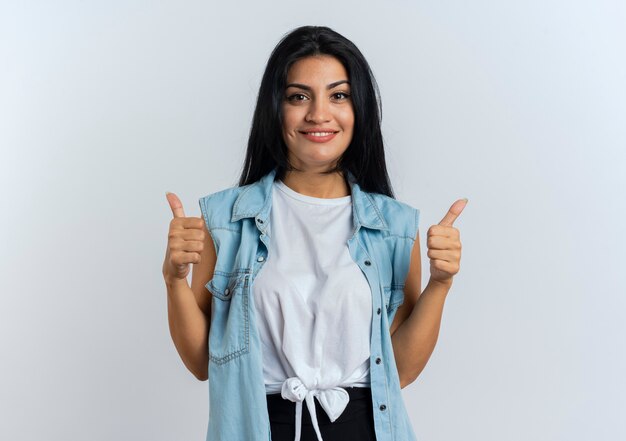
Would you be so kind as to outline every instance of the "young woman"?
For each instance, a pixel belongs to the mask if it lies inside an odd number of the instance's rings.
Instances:
[[[399,390],[414,381],[427,363],[436,343],[444,302],[459,267],[461,247],[458,229],[452,226],[468,200],[457,200],[439,224],[427,230],[431,278],[422,293],[418,210],[394,198],[385,163],[377,86],[365,58],[353,43],[328,27],[304,26],[287,34],[272,51],[261,83],[240,184],[200,198],[201,218],[186,217],[179,199],[172,192],[166,195],[173,213],[163,271],[167,287],[169,324],[173,341],[185,365],[200,380],[209,380],[209,419],[207,440],[309,440],[410,441],[416,439]],[[190,262],[194,264],[191,287],[187,283]]]

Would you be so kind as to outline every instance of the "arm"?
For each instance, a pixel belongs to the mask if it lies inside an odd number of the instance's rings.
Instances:
[[[419,230],[412,250],[409,271],[404,287],[405,299],[403,303],[398,309],[390,330],[396,363],[402,388],[413,382],[423,370],[429,359],[437,342],[445,299],[452,283],[442,283],[431,278],[425,290],[420,294],[421,286],[421,260],[419,234]]]
[[[206,283],[212,278],[216,260],[216,253],[212,239],[205,225],[204,230],[204,243],[200,262],[192,265],[192,283],[190,287],[186,279],[166,280],[168,311],[168,317],[170,333],[176,348],[184,364],[194,375],[199,381],[206,381],[208,377],[208,332],[210,325],[212,295],[205,287]]]

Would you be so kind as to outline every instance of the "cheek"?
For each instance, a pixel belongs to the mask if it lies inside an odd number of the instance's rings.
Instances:
[[[344,127],[345,130],[352,130],[354,125],[354,120],[355,120],[353,112],[351,110],[347,110],[342,116],[342,123]]]
[[[283,111],[283,132],[288,133],[293,132],[297,127],[296,123],[297,119],[297,116],[293,110],[288,110],[284,108]]]

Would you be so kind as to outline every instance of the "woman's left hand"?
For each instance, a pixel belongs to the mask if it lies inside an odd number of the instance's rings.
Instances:
[[[467,203],[467,199],[460,199],[455,202],[441,221],[436,225],[432,225],[427,232],[427,254],[430,259],[430,266],[431,280],[447,284],[451,284],[453,276],[458,273],[460,266],[461,250],[460,233],[458,229],[453,227],[453,223],[461,213]]]

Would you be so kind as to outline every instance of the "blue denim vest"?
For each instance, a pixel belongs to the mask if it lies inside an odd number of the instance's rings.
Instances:
[[[211,320],[208,340],[209,362],[208,368],[209,410],[207,441],[272,441],[263,375],[261,344],[256,325],[257,321],[252,294],[252,287],[256,277],[271,252],[268,227],[272,200],[272,185],[277,172],[273,170],[250,185],[230,187],[199,199],[200,208],[215,245],[217,256],[213,277],[205,286],[212,294]],[[354,233],[347,243],[351,255],[364,274],[371,288],[373,313],[372,318],[370,372],[374,422],[377,441],[416,441],[403,400],[389,329],[398,307],[404,300],[403,290],[419,220],[419,210],[384,195],[362,191],[349,172],[347,177],[351,188]]]

